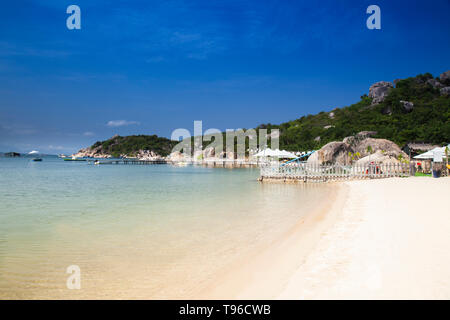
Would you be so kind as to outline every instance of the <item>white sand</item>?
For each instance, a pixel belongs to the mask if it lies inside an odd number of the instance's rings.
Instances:
[[[304,261],[305,257],[309,254],[321,237],[322,233],[336,221],[338,211],[332,208],[341,208],[346,198],[348,188],[339,187],[337,183],[335,188],[330,189],[327,197],[316,211],[303,217],[282,237],[276,240],[269,247],[262,247],[252,256],[237,262],[234,266],[229,266],[224,274],[214,278],[206,288],[202,288],[201,292],[192,297],[196,299],[273,299],[281,292],[293,273],[297,270]]]
[[[336,222],[327,228],[311,251],[293,273],[278,296],[281,299],[450,299],[450,178],[439,178],[394,178],[377,180],[345,182],[349,190],[343,209],[332,208],[338,210]]]

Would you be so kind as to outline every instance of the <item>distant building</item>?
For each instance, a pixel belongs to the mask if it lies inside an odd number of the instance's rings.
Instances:
[[[410,156],[410,158],[428,151],[441,146],[437,145],[434,145],[429,143],[419,142],[408,142],[402,149],[404,152]]]

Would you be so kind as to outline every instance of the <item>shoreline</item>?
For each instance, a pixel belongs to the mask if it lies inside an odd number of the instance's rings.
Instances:
[[[285,235],[241,265],[236,264],[194,298],[197,299],[450,299],[450,216],[444,202],[450,191],[450,179],[419,178],[393,178],[374,180],[357,180],[334,184],[333,193],[321,208],[301,219]]]
[[[336,222],[321,238],[305,261],[291,276],[286,286],[276,298],[280,299],[450,299],[450,216],[445,201],[450,191],[450,180],[443,178],[438,179],[424,178],[391,178],[381,180],[344,182],[349,189],[348,196]]]
[[[280,238],[275,240],[269,247],[263,248],[251,257],[246,258],[244,262],[236,263],[220,274],[217,278],[211,279],[208,285],[204,287],[194,295],[193,299],[275,299],[287,284],[293,274],[305,261],[308,255],[312,251],[324,232],[336,222],[340,208],[344,205],[344,201],[347,197],[348,187],[342,184],[335,183],[332,188],[328,199],[319,208],[303,217]]]

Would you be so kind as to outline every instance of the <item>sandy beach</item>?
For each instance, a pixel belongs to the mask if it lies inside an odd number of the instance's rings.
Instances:
[[[207,290],[195,298],[220,299],[450,299],[450,213],[445,203],[450,191],[450,179],[418,178],[395,178],[335,183],[333,190],[324,201],[325,205],[302,220],[285,236],[259,252],[247,262],[231,268]]]
[[[346,182],[344,186],[349,188],[343,208],[333,208],[338,211],[336,222],[324,232],[315,246],[288,280],[284,288],[276,298],[283,299],[450,299],[450,210],[447,202],[450,191],[450,179],[414,178],[393,178],[379,180]]]

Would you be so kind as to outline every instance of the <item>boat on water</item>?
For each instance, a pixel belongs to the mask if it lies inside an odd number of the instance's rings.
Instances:
[[[33,158],[32,161],[37,162],[41,162],[42,160],[42,158]]]

